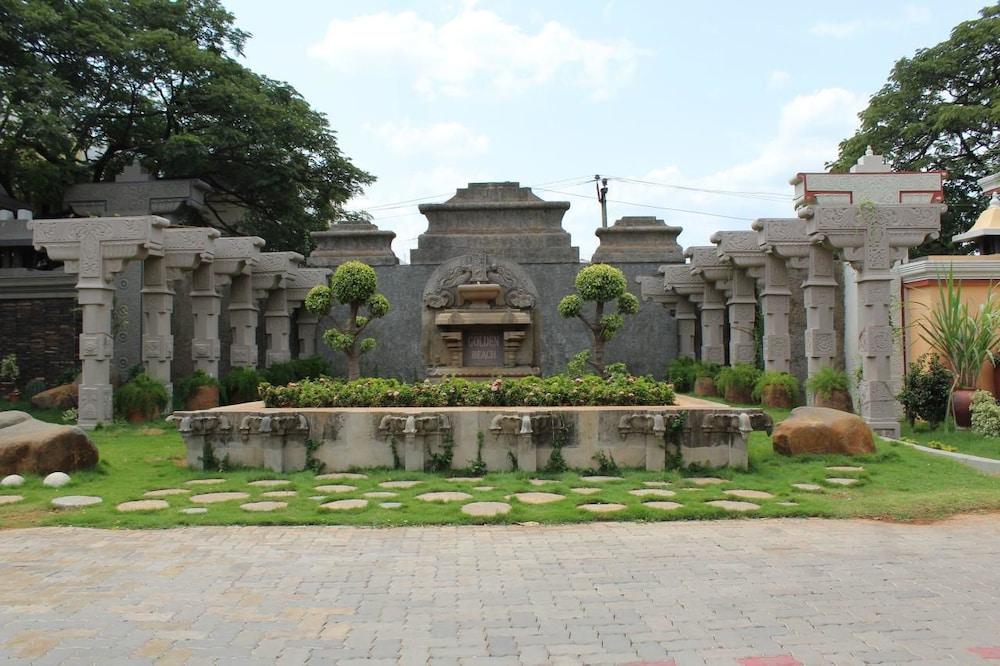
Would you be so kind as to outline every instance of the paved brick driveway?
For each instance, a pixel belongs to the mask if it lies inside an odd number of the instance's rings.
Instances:
[[[766,666],[883,663],[1000,665],[1000,586],[1000,515],[963,518],[925,527],[854,521],[756,520],[702,523],[608,524],[556,527],[459,527],[390,529],[320,528],[195,528],[142,532],[51,529],[0,531],[0,659],[40,663],[125,663],[556,664],[640,662]]]

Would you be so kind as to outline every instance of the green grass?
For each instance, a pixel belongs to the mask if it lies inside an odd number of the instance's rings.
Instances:
[[[550,477],[557,482],[536,488],[528,480],[547,477],[543,474],[492,473],[477,482],[455,483],[439,475],[390,470],[366,470],[367,480],[316,481],[314,473],[277,474],[264,470],[239,470],[223,473],[195,472],[184,467],[184,447],[173,427],[161,422],[145,426],[116,425],[91,432],[102,458],[96,470],[72,473],[72,483],[61,489],[44,488],[39,477],[30,477],[24,486],[1,493],[24,495],[25,501],[0,507],[0,528],[57,525],[121,528],[160,528],[184,525],[246,525],[335,524],[375,526],[478,523],[565,523],[610,520],[644,521],[796,516],[855,517],[913,520],[936,519],[963,512],[1000,510],[1000,478],[988,477],[953,461],[924,454],[907,446],[879,441],[876,454],[854,458],[827,456],[788,458],[774,454],[765,433],[753,433],[750,448],[750,470],[743,472],[731,469],[690,471],[687,476],[713,475],[727,480],[727,485],[691,490],[682,473],[626,470],[620,482],[584,483],[575,471]],[[184,516],[178,509],[195,506],[186,494],[164,497],[171,507],[165,511],[123,514],[114,509],[119,502],[141,499],[144,491],[183,486],[186,481],[199,478],[226,478],[225,484],[189,487],[192,495],[202,492],[241,491],[249,493],[252,501],[269,499],[260,495],[270,490],[296,489],[297,497],[274,499],[288,502],[288,508],[274,513],[248,513],[239,508],[240,501],[207,505],[208,514]],[[355,491],[329,496],[330,500],[360,497],[363,492],[379,490],[379,481],[409,479],[422,481],[416,488],[396,490],[398,497],[371,500],[367,509],[331,513],[318,508],[320,502],[310,499],[317,484],[344,484],[357,486]],[[476,501],[507,501],[514,507],[508,515],[487,519],[468,517],[459,511],[461,503],[433,504],[414,499],[420,493],[447,490],[468,492]],[[726,498],[722,490],[735,488],[762,490],[775,494],[773,499],[755,500],[762,509],[748,514],[735,514],[707,505],[706,501]],[[858,485],[845,488],[823,484],[826,476],[846,474],[827,472],[826,465],[862,465]],[[71,495],[101,495],[103,504],[70,511],[54,511],[49,505],[53,497]],[[567,498],[548,505],[526,505],[504,497],[527,490],[563,494]],[[652,480],[667,480],[675,498],[637,497],[626,492]],[[627,505],[624,511],[593,515],[576,507],[589,502],[615,502]],[[293,482],[288,488],[259,488],[246,485],[252,480],[284,478]],[[673,511],[661,511],[642,506],[642,502],[660,499],[679,502],[685,506]],[[815,483],[824,487],[820,492],[799,491],[791,483]],[[585,496],[570,491],[579,486],[602,487],[601,493]],[[396,510],[377,507],[380,501],[399,501],[404,505]],[[494,486],[491,491],[473,491],[476,485]],[[781,506],[781,501],[797,501],[797,506]]]
[[[946,431],[944,425],[939,426],[936,430],[931,431],[919,428],[913,429],[904,421],[902,428],[901,436],[923,445],[927,445],[935,441],[952,446],[958,451],[964,453],[992,459],[1000,459],[1000,438],[983,436],[969,430],[958,430],[951,432]]]

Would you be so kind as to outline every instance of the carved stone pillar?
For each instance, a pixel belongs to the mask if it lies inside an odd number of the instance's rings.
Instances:
[[[231,348],[230,365],[234,367],[248,366],[255,367],[257,362],[256,339],[257,314],[253,294],[252,274],[261,254],[260,250],[264,245],[263,239],[256,237],[227,237],[216,240],[212,276],[196,274],[194,287],[197,297],[192,306],[197,309],[192,350],[196,367],[217,373],[220,350],[219,334],[218,330],[221,298],[218,290],[227,285],[231,284],[230,325],[242,334],[238,349],[235,334]],[[251,331],[242,330],[245,325],[252,326],[251,349],[246,348],[243,342]],[[232,318],[234,309],[235,304],[236,320]]]
[[[758,245],[765,255],[761,285],[761,310],[763,318],[763,352],[764,368],[768,371],[791,372],[791,351],[790,318],[791,286],[788,274],[788,267],[803,268],[810,246],[806,231],[806,225],[799,219],[768,219],[756,219],[751,226],[757,236]]]
[[[230,364],[234,367],[257,367],[259,355],[257,340],[257,331],[259,312],[254,296],[252,275],[239,275],[233,277],[230,290],[229,319],[233,334],[230,349]]]
[[[122,270],[126,262],[163,254],[163,229],[168,223],[162,217],[144,216],[137,217],[33,220],[27,224],[33,233],[33,243],[38,250],[44,249],[51,259],[64,262],[64,271],[78,274],[77,293],[82,312],[82,332],[80,336],[80,357],[82,364],[82,375],[79,391],[78,425],[88,428],[113,421],[113,397],[110,379],[110,363],[113,352],[112,324],[113,290],[112,284],[113,276]]]
[[[285,288],[280,288],[270,292],[267,299],[264,315],[267,346],[265,357],[266,368],[277,363],[288,362],[291,358],[290,336],[291,332],[291,317],[288,306]]]
[[[695,344],[696,338],[697,312],[694,304],[683,298],[679,298],[676,304],[676,312],[678,344],[678,357],[696,358],[697,354]]]
[[[190,295],[193,331],[192,336],[191,351],[195,370],[200,370],[214,378],[219,378],[219,361],[221,350],[219,335],[219,323],[221,312],[221,296],[218,292],[214,264],[203,264],[193,271]]]
[[[700,351],[695,347],[696,335],[696,330],[699,324],[698,307],[703,297],[704,287],[704,280],[699,276],[691,274],[691,265],[669,265],[661,266],[659,271],[663,276],[663,289],[675,296],[676,314],[678,334],[678,356],[683,357],[698,358]]]
[[[812,376],[822,368],[835,366],[838,355],[837,335],[835,327],[834,313],[837,285],[835,274],[835,259],[832,251],[825,247],[815,245],[810,247],[808,258],[808,275],[804,284],[803,300],[806,310],[805,350],[807,358],[807,375]]]
[[[172,397],[171,366],[173,355],[173,337],[171,333],[171,324],[173,309],[174,291],[168,277],[168,271],[165,257],[149,257],[144,263],[142,297],[142,359],[147,374],[165,385],[167,390],[168,400]],[[171,411],[169,401],[167,411]]]
[[[756,360],[756,344],[754,336],[755,327],[756,309],[755,281],[743,269],[733,269],[732,291],[727,301],[729,315],[730,335],[730,364],[740,363],[755,364]]]
[[[298,351],[300,357],[315,356],[317,352],[316,342],[319,317],[304,309],[303,304],[308,293],[314,286],[328,283],[331,270],[324,268],[291,268],[287,274],[285,286],[286,295],[289,311],[297,311],[296,320],[296,332],[299,346]]]
[[[300,356],[304,357],[313,356],[317,354],[316,340],[319,320],[318,316],[302,308],[298,312],[296,324]]]
[[[702,336],[701,359],[706,362],[724,365],[726,360],[724,341],[725,311],[726,307],[724,294],[713,286],[705,283],[703,293],[703,299],[701,303],[701,330]]]

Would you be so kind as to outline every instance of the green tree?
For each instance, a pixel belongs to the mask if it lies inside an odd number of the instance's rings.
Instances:
[[[361,339],[361,335],[373,319],[384,317],[390,309],[390,303],[385,296],[377,292],[377,279],[374,269],[359,261],[349,261],[340,265],[331,277],[329,285],[317,285],[308,292],[305,301],[305,307],[311,313],[323,316],[328,315],[335,304],[347,305],[349,311],[347,319],[324,332],[323,340],[331,349],[343,352],[347,357],[348,377],[351,381],[360,377],[360,356],[377,346],[374,337]],[[360,314],[363,307],[366,315]]]
[[[216,0],[0,0],[0,182],[13,196],[30,201],[39,214],[62,214],[62,193],[69,184],[110,180],[135,158],[156,175],[169,178],[199,177],[217,190],[216,202],[207,212],[208,222],[226,232],[257,234],[267,239],[269,249],[306,250],[310,231],[321,229],[341,214],[341,205],[374,179],[342,154],[325,116],[315,110],[289,85],[254,73],[239,62],[248,34],[234,26],[234,17]],[[223,212],[230,203],[247,208],[248,214],[238,226]]]
[[[846,171],[863,153],[869,144],[901,170],[945,170],[949,175],[944,186],[948,211],[943,215],[940,239],[925,243],[911,251],[911,257],[932,254],[958,254],[968,251],[951,243],[951,236],[968,230],[987,203],[975,181],[1000,169],[1000,3],[981,9],[980,18],[961,23],[952,30],[949,39],[930,48],[918,50],[912,58],[903,58],[896,63],[885,86],[872,97],[867,108],[860,114],[861,126],[855,135],[841,143],[838,159],[831,165],[836,171]]]
[[[586,326],[592,338],[591,350],[592,354],[588,361],[598,373],[604,375],[606,370],[604,357],[605,343],[614,337],[624,324],[624,316],[638,313],[639,301],[635,296],[627,291],[627,280],[620,269],[604,264],[593,264],[580,270],[575,280],[576,293],[565,296],[558,305],[558,313],[565,318],[578,317]],[[589,317],[583,313],[584,302],[595,302],[593,317]],[[605,304],[617,300],[617,313],[605,313]]]

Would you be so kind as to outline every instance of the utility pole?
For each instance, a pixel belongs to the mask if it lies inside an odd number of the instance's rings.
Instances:
[[[607,205],[608,179],[596,174],[594,177],[596,191],[598,200],[601,205],[602,227],[606,228],[608,226],[607,219]]]

